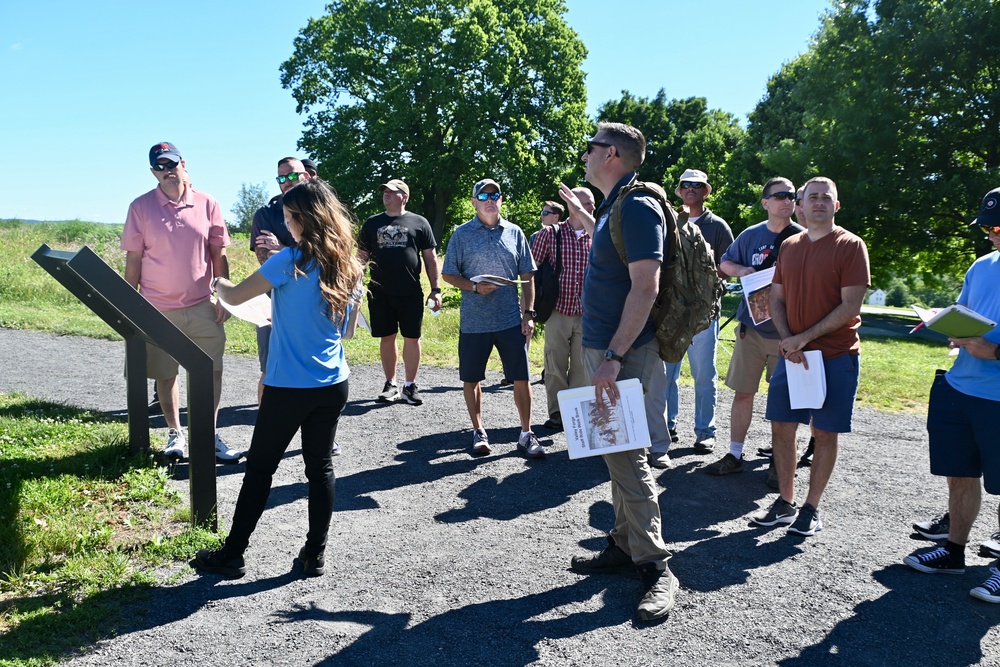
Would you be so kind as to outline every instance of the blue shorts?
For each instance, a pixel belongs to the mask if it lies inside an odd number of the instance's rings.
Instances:
[[[486,364],[495,346],[500,356],[505,378],[512,381],[529,381],[529,372],[526,339],[519,324],[508,329],[496,332],[478,333],[459,333],[459,367],[460,379],[464,382],[478,383],[485,379]]]
[[[851,433],[853,410],[858,385],[860,366],[860,355],[845,354],[831,359],[824,359],[824,368],[826,377],[827,395],[823,407],[816,409],[791,409],[790,404],[785,359],[780,357],[769,385],[765,418],[770,421],[807,424],[812,420],[813,425],[819,430],[832,433]]]
[[[997,435],[1000,424],[1000,402],[964,394],[950,385],[943,371],[938,371],[930,392],[927,426],[929,438],[930,468],[932,474],[940,476],[983,478],[986,491],[994,495],[1000,495],[1000,450],[997,446]]]

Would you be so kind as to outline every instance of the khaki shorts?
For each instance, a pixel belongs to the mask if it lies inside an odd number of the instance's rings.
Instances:
[[[778,339],[768,339],[757,333],[753,327],[746,326],[745,336],[741,336],[738,327],[734,350],[725,381],[726,385],[735,392],[746,393],[758,393],[761,375],[766,368],[766,378],[769,382],[776,368],[778,357]]]
[[[226,337],[224,325],[216,323],[216,307],[210,299],[190,307],[162,312],[164,316],[176,326],[212,358],[214,371],[222,371]],[[178,374],[179,365],[172,357],[158,347],[147,343],[147,378],[162,380],[172,378]]]

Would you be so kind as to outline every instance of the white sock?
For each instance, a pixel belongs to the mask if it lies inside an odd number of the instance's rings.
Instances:
[[[744,446],[743,442],[730,441],[730,452],[736,459],[741,459]]]
[[[526,436],[531,434],[531,431],[522,431],[520,435],[520,438],[522,438]]]
[[[414,382],[410,381],[404,383],[404,387],[408,387],[414,384]]]

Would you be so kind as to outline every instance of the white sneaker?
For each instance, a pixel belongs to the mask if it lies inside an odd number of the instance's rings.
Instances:
[[[340,445],[335,441],[334,441],[331,453],[332,456],[337,456],[341,455],[342,451]]]
[[[186,449],[187,445],[185,436],[181,431],[174,429],[168,429],[168,437],[167,446],[163,454],[168,458],[177,461],[183,461],[187,459],[187,453]]]
[[[244,454],[243,452],[229,447],[217,433],[215,436],[215,448],[216,458],[218,462],[227,463],[237,462]]]

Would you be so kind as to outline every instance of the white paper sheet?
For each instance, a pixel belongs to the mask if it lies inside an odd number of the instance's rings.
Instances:
[[[620,393],[620,398],[613,407],[605,397],[602,406],[598,404],[593,386],[573,388],[558,392],[559,405],[566,437],[569,457],[573,459],[647,447],[650,443],[641,384],[638,379],[628,379],[616,383]]]
[[[218,297],[224,308],[234,316],[259,326],[265,326],[271,324],[271,300],[267,294],[263,294],[238,305],[229,304],[220,297]]]
[[[804,351],[803,353],[808,363],[808,371],[804,365],[785,361],[791,409],[821,408],[825,402],[827,387],[822,352],[818,350]]]

